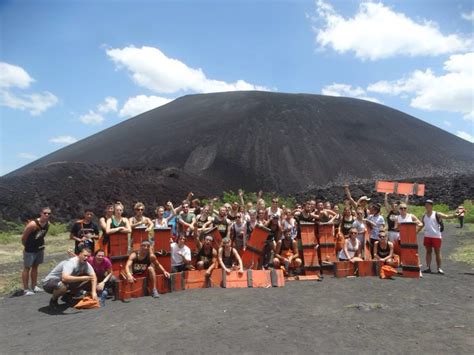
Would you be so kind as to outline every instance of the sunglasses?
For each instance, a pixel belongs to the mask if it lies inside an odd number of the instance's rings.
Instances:
[[[400,207],[401,210],[406,210],[408,208],[404,207]]]
[[[350,232],[351,235],[356,235],[359,233],[355,232]]]
[[[51,213],[49,212],[44,212],[41,214],[46,215],[51,215]]]
[[[137,208],[139,209],[136,209],[136,211],[143,211],[145,209],[141,208]]]

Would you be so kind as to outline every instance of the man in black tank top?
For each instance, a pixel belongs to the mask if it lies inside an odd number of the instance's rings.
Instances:
[[[41,211],[40,217],[28,223],[25,228],[22,235],[22,243],[24,247],[24,255],[23,253],[24,266],[22,274],[23,290],[24,288],[23,295],[32,295],[36,292],[43,291],[37,285],[37,276],[39,264],[43,263],[44,257],[44,239],[48,231],[49,225],[49,220],[51,213],[51,209],[48,207],[44,207]],[[31,289],[29,289],[28,284],[31,276]]]
[[[159,294],[156,287],[156,277],[155,266],[164,274],[167,279],[170,275],[159,262],[154,254],[150,252],[151,245],[149,241],[143,241],[139,251],[135,251],[131,253],[127,261],[125,269],[128,282],[132,283],[136,281],[135,277],[147,277],[152,286],[151,296],[154,298],[158,298]]]
[[[227,208],[223,206],[219,208],[219,215],[214,217],[213,222],[213,226],[218,228],[218,230],[221,235],[223,239],[227,237],[230,238],[230,228],[229,228],[231,223],[229,219],[227,217]]]
[[[203,243],[198,239],[196,240],[197,246],[199,250],[197,257],[196,270],[202,270],[206,269],[206,275],[209,276],[211,275],[212,271],[217,265],[217,251],[212,247],[213,239],[212,235],[206,235]]]

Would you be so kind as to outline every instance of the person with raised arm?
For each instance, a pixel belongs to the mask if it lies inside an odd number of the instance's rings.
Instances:
[[[168,228],[170,223],[170,221],[175,215],[173,204],[169,201],[168,201],[166,205],[168,210],[170,212],[166,218],[165,215],[165,207],[161,206],[158,206],[155,211],[156,215],[156,218],[152,221],[154,226],[154,228],[160,229],[161,228]]]
[[[361,208],[364,210],[364,217],[367,218],[370,212],[367,206],[371,199],[366,196],[364,196],[360,197],[357,201],[354,200],[349,189],[349,185],[344,185],[344,189],[346,194],[347,199],[351,204],[351,205],[354,209]]]
[[[418,229],[418,231],[424,228],[424,239],[423,243],[426,250],[426,264],[427,268],[422,272],[427,273],[431,273],[431,267],[432,253],[434,249],[437,267],[437,272],[440,274],[445,274],[441,267],[442,265],[442,261],[441,250],[443,226],[442,219],[453,219],[457,217],[456,214],[449,215],[439,212],[433,211],[433,201],[429,198],[425,203],[425,213],[422,218],[421,225]]]

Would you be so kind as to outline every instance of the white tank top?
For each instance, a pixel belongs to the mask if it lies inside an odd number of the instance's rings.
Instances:
[[[161,221],[157,219],[154,220],[154,227],[157,228],[166,228],[168,227],[167,222],[165,218],[162,218]]]
[[[348,242],[348,246],[347,250],[350,258],[352,258],[356,255],[355,254],[359,248],[360,243],[358,239],[355,240],[355,245],[353,245],[350,238],[346,241]],[[344,253],[344,249],[341,249],[339,253],[339,259],[347,260],[346,259],[346,254]]]
[[[397,221],[399,224],[402,223],[406,223],[413,222],[413,219],[411,214],[407,214],[404,218],[400,215],[397,216]]]
[[[436,219],[436,212],[432,210],[431,216],[428,216],[426,213],[423,218],[424,228],[424,236],[434,238],[441,239],[442,237],[440,230],[439,231],[440,227]]]

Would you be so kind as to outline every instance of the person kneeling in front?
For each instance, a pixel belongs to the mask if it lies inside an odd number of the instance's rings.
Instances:
[[[87,248],[83,248],[78,255],[73,257],[58,264],[46,277],[43,282],[43,287],[46,292],[52,294],[52,295],[49,305],[52,310],[57,310],[58,306],[58,299],[69,291],[69,294],[73,296],[80,291],[90,291],[93,299],[97,301],[97,277],[92,267],[87,261],[92,252]]]
[[[147,277],[152,286],[151,296],[158,299],[159,295],[156,285],[156,277],[155,266],[164,274],[167,279],[170,275],[159,262],[154,254],[149,251],[151,246],[149,241],[143,241],[141,244],[140,250],[132,252],[128,258],[125,269],[126,273],[126,278],[128,282],[132,283],[136,281],[136,277]]]

